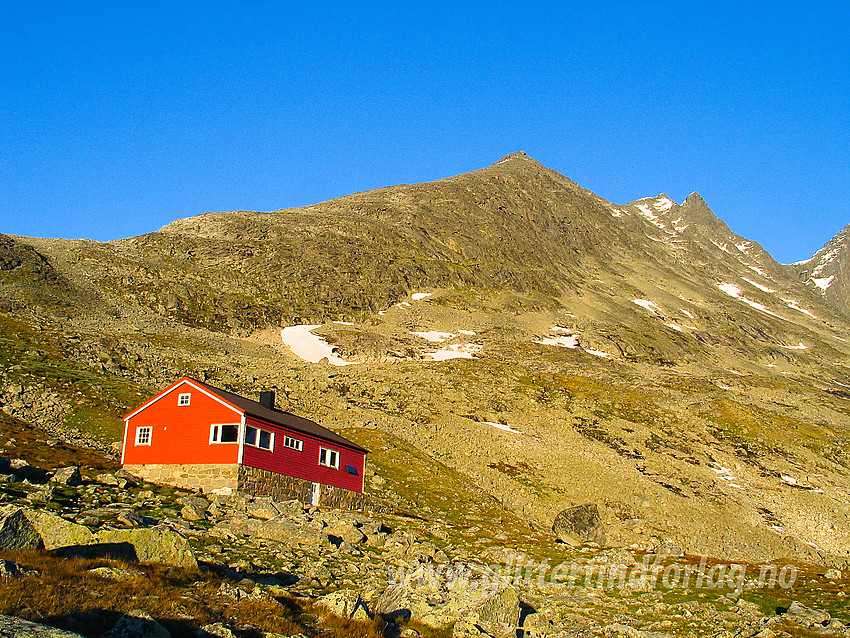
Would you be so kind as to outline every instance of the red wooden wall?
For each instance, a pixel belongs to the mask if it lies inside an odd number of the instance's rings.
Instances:
[[[243,453],[243,465],[280,473],[298,478],[343,488],[362,493],[365,464],[365,454],[324,440],[264,422],[249,416],[247,420],[248,425],[275,432],[274,452],[245,445]],[[319,447],[335,450],[340,454],[339,469],[330,468],[319,465]],[[303,451],[298,451],[284,447],[284,437],[288,435],[303,441]],[[352,465],[357,469],[357,475],[349,474],[345,465]]]
[[[131,465],[140,464],[234,464],[238,462],[238,443],[209,444],[211,424],[239,424],[242,415],[187,383],[179,383],[147,407],[128,419],[125,435],[123,463]],[[141,426],[152,426],[151,445],[136,446],[136,429]],[[183,393],[191,393],[191,401],[189,406],[178,406],[178,396]]]

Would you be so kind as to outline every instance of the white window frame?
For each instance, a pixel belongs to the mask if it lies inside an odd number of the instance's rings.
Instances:
[[[285,447],[299,452],[303,451],[303,440],[299,439],[286,435],[285,434],[283,445]]]
[[[249,425],[245,427],[244,444],[259,449],[266,450],[270,452],[274,452],[275,438],[275,433],[271,431],[256,427],[256,426]],[[269,447],[260,446],[261,433],[265,433],[269,435]],[[249,430],[253,430],[255,433],[253,442],[248,440],[248,436]]]
[[[152,426],[139,426],[136,428],[135,441],[135,446],[150,446],[152,438]],[[146,437],[142,436],[146,434]],[[146,438],[146,440],[142,439]]]
[[[180,393],[178,396],[178,406],[184,407],[185,406],[189,406],[191,403],[191,393]]]
[[[319,452],[319,465],[325,467],[339,470],[340,460],[340,455],[339,451],[330,448],[320,447]]]
[[[239,440],[239,423],[223,423],[221,424],[212,424],[210,430],[210,444],[238,444]],[[223,427],[232,427],[236,428],[236,438],[231,441],[221,441],[221,432]]]

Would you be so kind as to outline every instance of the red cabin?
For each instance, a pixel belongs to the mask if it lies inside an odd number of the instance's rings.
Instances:
[[[338,489],[356,493],[363,493],[366,450],[315,422],[274,408],[274,392],[263,392],[257,402],[184,376],[125,417],[122,465],[132,474],[153,482],[206,491],[241,491],[256,495],[267,495],[279,498],[298,498],[318,505],[322,486],[328,487],[326,500],[337,501],[346,497]]]

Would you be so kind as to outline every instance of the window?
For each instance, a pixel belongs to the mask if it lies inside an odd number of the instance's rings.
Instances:
[[[136,436],[135,445],[151,445],[151,441],[152,427],[146,426],[148,427],[137,427],[136,432]]]
[[[337,469],[339,468],[339,453],[336,451],[321,447],[320,450],[319,461],[319,465]]]
[[[303,441],[289,436],[285,436],[284,441],[284,447],[299,451],[303,451]]]
[[[211,426],[210,443],[234,443],[238,441],[238,425],[234,424],[215,424]]]
[[[190,405],[191,397],[191,393],[181,393],[178,397],[178,406],[186,406]]]
[[[267,450],[272,451],[274,446],[274,434],[271,432],[247,425],[245,433],[245,444]]]
[[[358,472],[355,466],[351,465],[346,465],[346,469],[348,473],[357,476]]]

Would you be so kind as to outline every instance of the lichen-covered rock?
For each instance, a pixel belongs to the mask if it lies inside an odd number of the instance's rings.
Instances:
[[[86,526],[71,522],[61,517],[43,510],[29,509],[24,513],[43,540],[44,548],[50,550],[70,546],[88,545],[94,541],[94,535]]]
[[[590,503],[565,509],[558,514],[553,522],[552,531],[560,540],[574,545],[576,540],[584,542],[593,542],[601,545],[605,544],[605,535],[597,505]]]
[[[103,638],[171,638],[170,632],[157,622],[148,614],[145,611],[137,609],[126,613],[121,617],[113,628],[101,637]]]
[[[512,636],[516,634],[516,629],[519,625],[521,609],[519,596],[516,588],[510,587],[499,592],[485,600],[478,613],[480,623],[492,636]]]
[[[340,617],[358,620],[368,620],[370,616],[368,609],[359,592],[352,590],[339,590],[321,597],[317,600],[317,604],[323,607],[332,613]]]
[[[0,638],[83,638],[80,634],[62,630],[10,616],[0,615]]]
[[[44,545],[43,539],[20,507],[7,506],[0,509],[0,550],[5,551],[27,549],[42,549]]]
[[[61,468],[54,473],[50,480],[53,482],[69,486],[77,486],[83,483],[79,467],[77,466],[69,466]]]
[[[120,530],[102,530],[96,536],[97,543],[118,544],[125,543],[131,545],[139,562],[146,563],[156,563],[187,568],[197,568],[197,561],[185,537],[170,528],[162,526],[147,528],[135,528]]]

